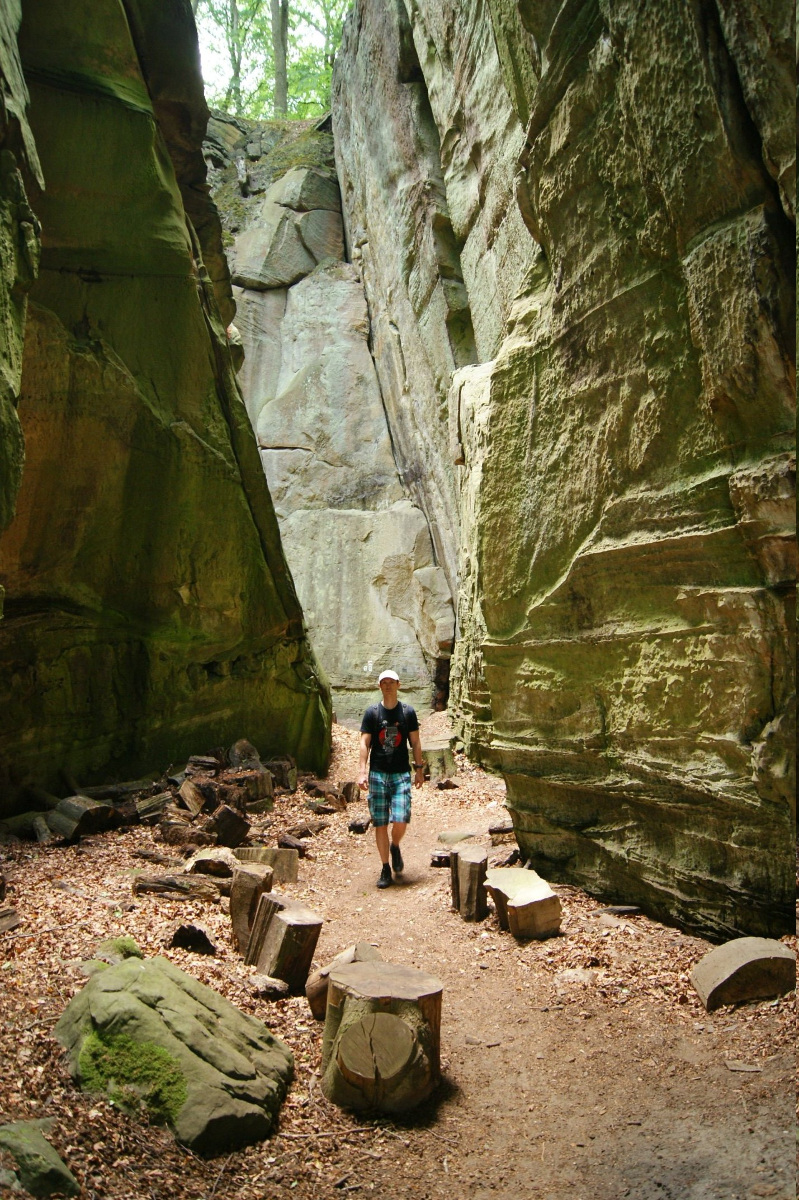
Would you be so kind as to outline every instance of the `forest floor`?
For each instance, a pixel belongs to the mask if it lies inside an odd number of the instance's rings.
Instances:
[[[422,968],[443,981],[442,1084],[434,1097],[405,1120],[357,1117],[327,1103],[318,1086],[322,1025],[312,1018],[304,996],[269,1003],[253,994],[252,973],[231,945],[227,903],[178,902],[152,895],[132,897],[131,880],[146,865],[133,852],[144,847],[169,852],[144,825],[86,839],[78,846],[46,847],[17,843],[0,848],[0,863],[9,883],[5,904],[15,907],[23,923],[0,939],[0,1122],[49,1117],[48,1137],[80,1182],[85,1200],[331,1200],[346,1195],[404,1200],[513,1198],[517,1200],[794,1200],[794,996],[706,1013],[688,982],[688,971],[711,945],[636,914],[616,923],[596,913],[601,904],[576,888],[556,886],[565,910],[559,938],[522,944],[499,930],[494,911],[481,924],[468,924],[449,908],[449,872],[429,866],[439,831],[468,828],[489,845],[488,826],[505,816],[503,782],[462,761],[453,790],[439,791],[430,782],[414,793],[413,817],[403,847],[407,870],[392,888],[375,890],[379,865],[372,834],[350,835],[346,824],[365,803],[333,816],[300,865],[299,882],[279,889],[302,900],[326,918],[315,958],[319,965],[356,940],[376,943],[384,958]],[[271,1027],[295,1052],[295,1079],[271,1139],[230,1155],[206,1161],[178,1146],[169,1132],[123,1115],[101,1098],[81,1095],[72,1082],[52,1027],[86,978],[80,967],[101,940],[131,934],[146,955],[162,954]],[[217,943],[214,958],[165,947],[172,929],[186,919],[202,922]],[[336,725],[330,780],[356,778],[358,734]],[[267,841],[309,813],[299,793],[280,797],[262,824]],[[423,721],[423,735],[441,731],[445,716],[436,714]],[[13,1167],[12,1159],[0,1152],[0,1166]]]

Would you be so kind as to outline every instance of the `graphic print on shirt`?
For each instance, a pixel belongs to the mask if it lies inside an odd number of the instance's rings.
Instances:
[[[402,743],[402,734],[398,725],[391,725],[383,720],[378,736],[382,752],[387,756],[391,756],[396,748]]]

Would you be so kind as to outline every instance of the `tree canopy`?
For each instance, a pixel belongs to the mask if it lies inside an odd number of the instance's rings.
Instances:
[[[341,38],[343,22],[351,0],[192,0],[200,41],[206,94],[210,104],[232,114],[255,119],[277,116],[308,118],[329,111],[333,60]]]

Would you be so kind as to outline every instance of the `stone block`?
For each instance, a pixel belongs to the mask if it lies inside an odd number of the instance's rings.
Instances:
[[[774,997],[787,993],[796,988],[796,954],[777,940],[754,937],[741,937],[716,947],[703,957],[690,973],[690,980],[707,1010],[712,1011],[724,1005]]]

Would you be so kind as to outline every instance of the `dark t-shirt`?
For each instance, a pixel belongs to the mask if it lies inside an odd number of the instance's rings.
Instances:
[[[370,771],[388,774],[409,771],[408,740],[409,734],[419,729],[417,716],[413,707],[400,703],[393,709],[386,709],[381,702],[366,709],[362,720],[361,733],[371,734],[370,759]]]

